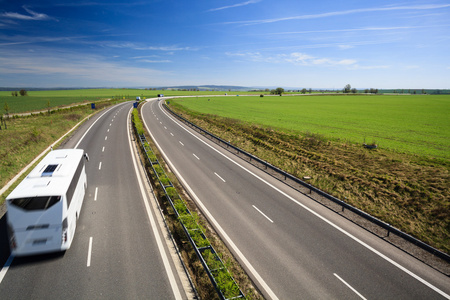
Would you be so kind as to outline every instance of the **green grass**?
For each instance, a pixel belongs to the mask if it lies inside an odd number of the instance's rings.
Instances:
[[[135,99],[137,96],[146,98],[155,97],[159,94],[163,94],[167,96],[198,95],[201,96],[215,94],[213,95],[235,94],[252,94],[249,92],[235,92],[213,91],[194,91],[162,90],[128,89],[78,89],[76,90],[59,90],[37,91],[29,91],[27,96],[20,96],[15,97],[11,95],[11,91],[0,91],[0,112],[5,114],[4,106],[6,102],[9,107],[9,113],[19,113],[40,110],[46,110],[48,106],[53,107],[65,106],[77,103],[89,103],[104,99],[131,99]]]
[[[175,100],[188,109],[197,112],[221,116],[290,132],[319,134],[329,138],[358,143],[377,143],[379,147],[397,151],[429,156],[448,160],[450,156],[450,119],[448,115],[450,111],[450,95],[440,96],[424,96],[420,95],[396,96],[321,96],[247,97],[184,98]]]

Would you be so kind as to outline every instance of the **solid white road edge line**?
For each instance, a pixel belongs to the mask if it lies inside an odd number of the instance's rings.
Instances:
[[[167,157],[163,151],[160,151],[166,160],[172,170],[176,175],[178,179],[182,182],[183,186],[188,190],[190,195],[195,199],[196,203],[200,206],[202,211],[207,215],[208,220],[213,223],[215,228],[219,231],[221,236],[226,240],[228,245],[232,248],[234,252],[240,259],[242,263],[246,266],[248,270],[254,277],[259,284],[259,285],[266,293],[270,298],[275,300],[279,299],[259,274],[254,268],[243,254],[219,224],[194,192],[190,187],[185,180],[178,171],[173,164]],[[161,149],[159,145],[153,136],[146,123],[145,118],[143,113],[142,116],[144,125],[158,148]]]
[[[93,238],[91,237],[90,236],[89,243],[88,251],[87,262],[87,267],[90,267],[91,263],[92,246],[92,244]]]
[[[213,150],[231,162],[267,185],[280,193],[289,199],[325,222],[336,229],[366,248],[387,261],[393,265],[417,280],[427,286],[431,289],[445,297],[445,298],[450,299],[450,295],[447,294],[427,281],[401,265],[380,252],[335,224],[324,217],[318,213],[306,206],[268,182],[229,157],[219,151],[195,135],[184,126],[174,119],[169,115],[160,107],[161,111],[170,119],[179,126],[194,137]],[[159,107],[161,104],[159,102]]]
[[[273,223],[273,220],[272,220],[265,214],[259,209],[254,205],[251,206],[256,210],[268,220],[272,223]]]
[[[363,296],[355,289],[340,277],[335,273],[332,274],[336,277],[342,282],[350,289],[362,299],[366,300],[367,299]]]
[[[154,235],[156,240],[159,251],[165,267],[172,290],[176,299],[182,299],[182,297],[175,278],[167,256],[166,252],[165,252],[162,240],[157,228],[157,225],[154,219],[150,209],[149,200],[146,193],[139,173],[135,155],[133,150],[132,145],[130,134],[130,130],[127,130],[128,134],[128,139],[130,150],[132,157],[133,165],[142,197],[151,226]],[[128,117],[130,119],[132,107],[129,112]],[[128,120],[128,124],[131,122]]]

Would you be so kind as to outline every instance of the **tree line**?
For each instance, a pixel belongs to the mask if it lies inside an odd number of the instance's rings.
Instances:
[[[20,93],[20,96],[27,96],[27,91],[24,89],[22,89],[18,92],[16,91],[12,91],[11,94],[14,98],[14,96],[17,97]]]

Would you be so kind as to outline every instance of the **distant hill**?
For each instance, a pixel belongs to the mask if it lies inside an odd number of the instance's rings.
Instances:
[[[253,90],[256,88],[239,86],[217,85],[188,85],[186,86],[177,86],[161,87],[157,87],[157,89],[174,90],[194,90],[207,91],[205,90],[214,91],[246,91]]]

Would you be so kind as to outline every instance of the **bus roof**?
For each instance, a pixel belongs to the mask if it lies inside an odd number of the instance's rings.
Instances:
[[[65,194],[69,186],[81,159],[83,159],[84,150],[80,149],[60,149],[49,152],[17,187],[10,193],[6,199],[10,199],[26,197],[43,196],[57,196]]]

